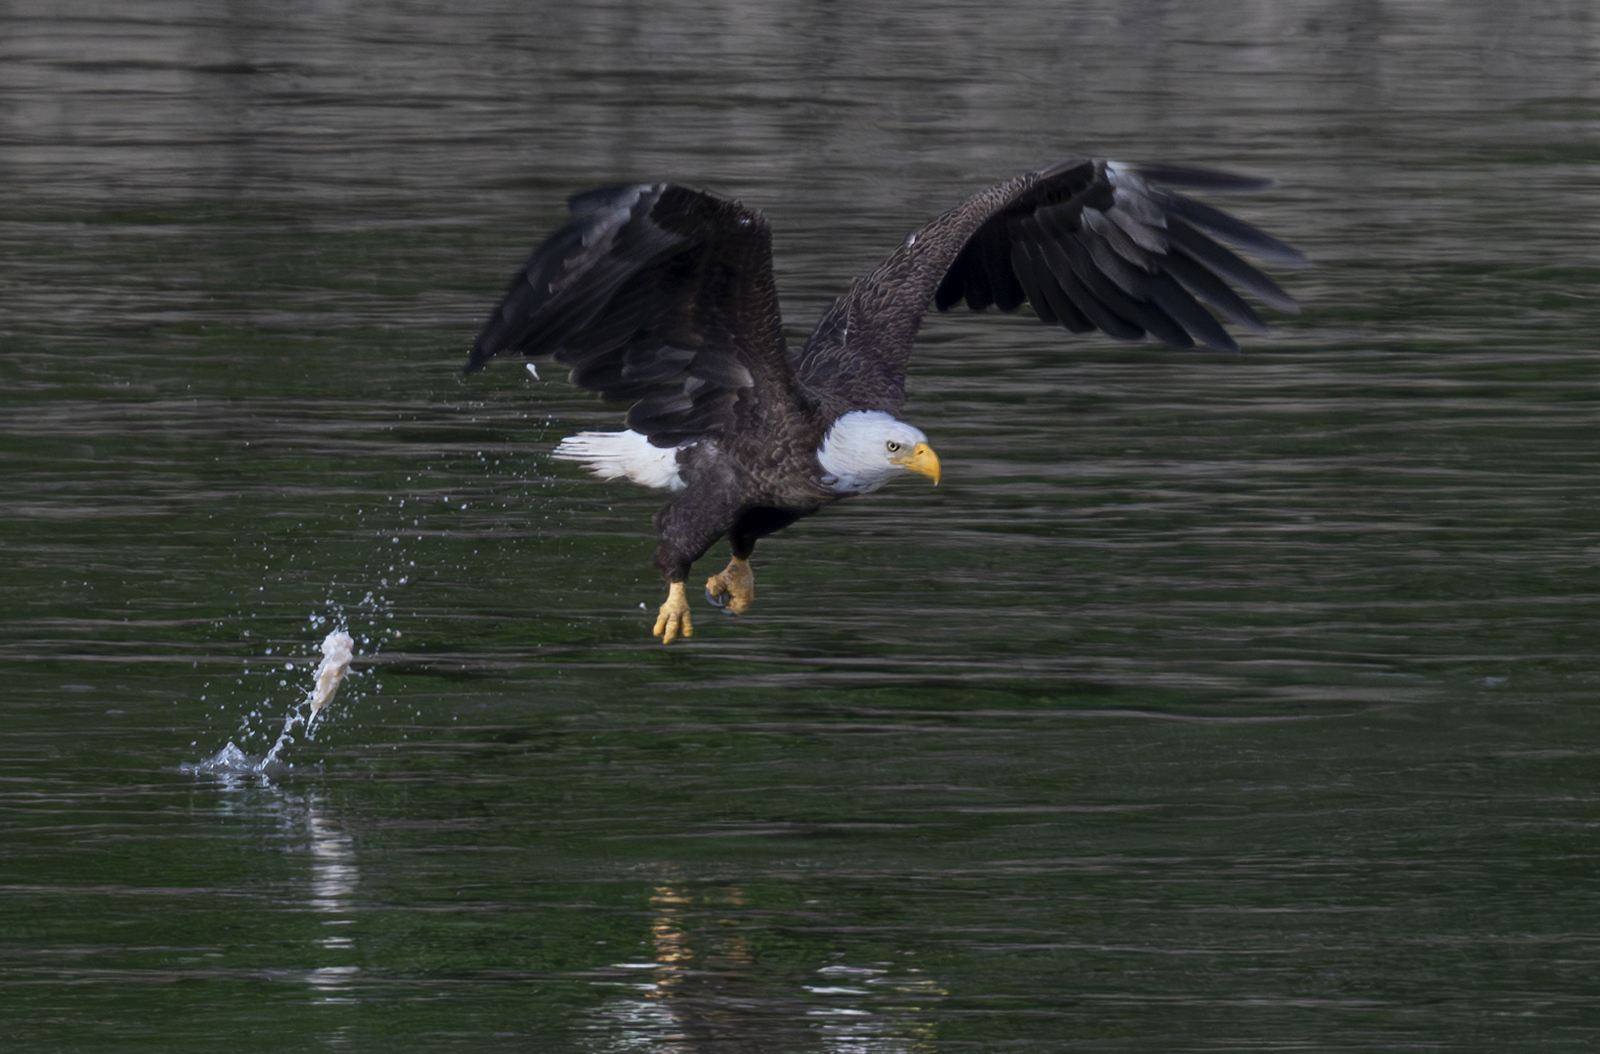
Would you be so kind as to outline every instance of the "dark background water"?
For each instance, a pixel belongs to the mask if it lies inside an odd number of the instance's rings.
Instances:
[[[1595,620],[1600,613],[1596,257],[1600,26],[1580,3],[1164,3],[58,4],[0,3],[0,720],[0,1033],[14,1050],[930,1051],[983,1050],[1591,1050],[1600,1039]],[[576,190],[629,177],[672,177],[736,194],[770,214],[792,340],[834,295],[921,222],[978,187],[1070,153],[1225,165],[1278,177],[1281,188],[1228,206],[1308,252],[1318,267],[1281,276],[1307,307],[1231,357],[1067,337],[1022,318],[950,315],[924,330],[907,411],[945,458],[944,486],[898,485],[764,543],[758,608],[738,621],[701,608],[693,642],[653,645],[652,494],[593,482],[547,456],[557,437],[617,419],[581,393],[508,366],[462,381],[465,349],[510,272]],[[313,648],[334,623],[350,625],[363,657],[326,725],[290,746],[295,769],[276,781],[185,772],[232,740],[259,756],[307,687]]]

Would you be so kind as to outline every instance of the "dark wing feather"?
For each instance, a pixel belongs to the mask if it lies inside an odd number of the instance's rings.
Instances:
[[[1279,310],[1296,311],[1295,301],[1268,277],[1220,243],[1225,241],[1271,263],[1300,264],[1305,258],[1285,244],[1216,209],[1173,192],[1177,189],[1232,193],[1265,189],[1271,181],[1219,171],[1171,166],[1121,164],[1100,160],[1072,160],[986,189],[917,231],[871,275],[859,280],[830,307],[797,358],[796,373],[831,415],[853,408],[897,411],[904,397],[904,369],[923,316],[930,305],[945,310],[964,300],[976,311],[994,305],[1009,311],[1028,301],[1042,320],[1078,333],[1096,329],[1125,340],[1151,336],[1176,346],[1238,350],[1222,321],[1260,331],[1263,323],[1234,287]]]
[[[613,186],[578,195],[568,202],[572,218],[534,251],[477,337],[465,370],[470,374],[496,356],[551,357],[571,367],[571,380],[613,401],[630,403],[627,425],[665,448],[693,438],[725,435],[751,422],[782,415],[803,403],[788,361],[771,267],[770,232],[764,217],[732,200],[670,184]]]

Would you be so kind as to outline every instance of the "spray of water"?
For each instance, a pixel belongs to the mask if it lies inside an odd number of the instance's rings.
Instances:
[[[218,753],[207,760],[184,767],[186,771],[215,774],[272,776],[280,773],[288,767],[283,754],[295,740],[294,732],[303,725],[309,734],[322,712],[334,699],[340,683],[348,671],[354,656],[354,639],[342,629],[334,629],[324,639],[321,646],[323,658],[315,673],[313,688],[287,714],[279,738],[261,759],[252,759],[231,740]]]

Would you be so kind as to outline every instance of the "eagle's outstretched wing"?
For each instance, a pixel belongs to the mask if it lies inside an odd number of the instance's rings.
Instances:
[[[977,311],[992,305],[1008,311],[1028,302],[1041,319],[1079,333],[1097,329],[1125,340],[1151,336],[1176,346],[1238,350],[1218,318],[1256,331],[1265,327],[1234,286],[1278,309],[1296,311],[1296,302],[1269,278],[1222,244],[1228,242],[1268,262],[1304,264],[1303,255],[1240,220],[1165,188],[1234,192],[1265,189],[1271,182],[1212,170],[1091,160],[1072,160],[989,187],[915,232],[871,274],[859,280],[827,310],[796,360],[796,373],[830,417],[854,408],[897,412],[904,398],[904,370],[916,333],[929,306],[946,309],[963,300]]]
[[[662,448],[692,439],[727,434],[781,407],[791,408],[801,401],[787,355],[772,271],[770,231],[764,216],[732,200],[670,183],[613,186],[574,196],[568,203],[572,218],[534,251],[477,337],[465,370],[471,373],[496,356],[551,357],[572,367],[572,381],[611,400],[631,403],[626,424]]]

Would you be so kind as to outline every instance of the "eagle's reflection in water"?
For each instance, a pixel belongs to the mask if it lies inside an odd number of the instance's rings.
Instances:
[[[650,961],[615,963],[615,982],[630,991],[598,1008],[593,1017],[591,1050],[683,1054],[789,1051],[831,1054],[910,1054],[931,1049],[933,1030],[923,1014],[943,992],[917,972],[880,963],[856,966],[835,962],[798,974],[790,963],[767,964],[756,955],[746,928],[744,892],[737,886],[699,887],[672,881],[655,886],[649,899]]]

